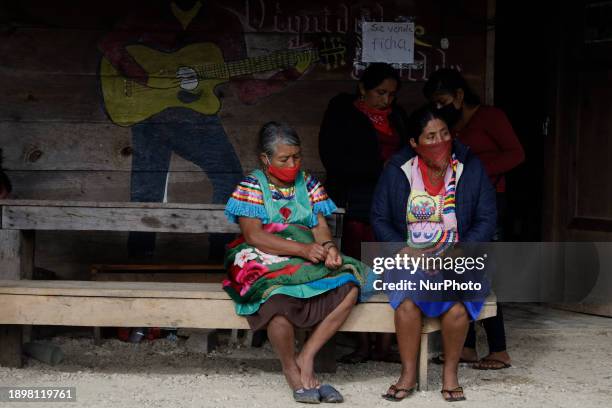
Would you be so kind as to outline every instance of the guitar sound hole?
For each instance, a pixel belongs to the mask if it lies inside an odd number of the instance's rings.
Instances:
[[[199,83],[198,75],[196,71],[192,68],[183,66],[178,68],[176,75],[180,82],[180,86],[183,90],[192,91],[198,87]]]

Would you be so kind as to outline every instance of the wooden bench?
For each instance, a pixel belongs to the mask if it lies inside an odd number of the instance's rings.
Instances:
[[[239,233],[238,226],[227,221],[224,212],[224,205],[212,204],[148,203],[113,202],[55,201],[49,200],[0,200],[0,279],[31,279],[34,265],[34,244],[36,231],[123,231],[200,234],[205,233]],[[0,332],[0,344],[4,353],[0,352],[0,365],[21,366],[21,356],[22,330],[18,327],[1,327]],[[339,243],[342,229],[342,216],[344,211],[340,209],[327,219],[333,236]]]
[[[34,264],[34,231],[64,231],[68,230],[91,231],[132,231],[188,233],[230,233],[239,231],[238,227],[225,219],[223,205],[205,204],[129,203],[100,203],[28,200],[3,200],[0,206],[0,365],[21,367],[22,325],[53,325],[147,327],[177,327],[211,329],[248,329],[246,319],[235,315],[232,302],[217,284],[197,283],[54,281],[30,281]],[[384,296],[378,295],[368,302],[357,306],[341,330],[359,332],[394,332],[393,312]],[[420,389],[426,389],[428,334],[439,330],[439,319],[425,319],[422,333],[419,378]],[[339,211],[328,220],[335,239],[341,236],[343,211]],[[496,312],[495,300],[489,300],[479,318],[494,316]]]
[[[0,325],[42,325],[97,326],[170,327],[215,329],[249,329],[246,319],[235,314],[233,302],[218,284],[195,283],[114,282],[5,280],[0,282]],[[351,332],[395,332],[393,313],[385,295],[376,295],[367,302],[357,305],[340,330]],[[419,379],[420,389],[427,389],[427,366],[428,334],[440,330],[439,319],[426,318],[424,322],[421,338],[421,352],[419,360]],[[495,316],[496,308],[494,299],[489,299],[479,318]]]

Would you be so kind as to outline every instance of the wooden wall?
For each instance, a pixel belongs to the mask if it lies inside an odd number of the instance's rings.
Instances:
[[[124,44],[143,44],[171,53],[183,45],[208,36],[219,45],[226,60],[241,59],[302,46],[338,51],[322,62],[314,65],[297,80],[277,81],[278,71],[270,72],[234,79],[215,88],[222,104],[218,116],[244,172],[256,166],[254,151],[257,130],[265,120],[283,120],[295,126],[303,140],[306,168],[321,176],[325,174],[318,157],[317,138],[320,121],[329,99],[340,92],[352,92],[356,87],[355,78],[363,68],[354,58],[359,39],[354,30],[360,19],[392,21],[402,16],[413,18],[418,28],[415,65],[399,67],[404,83],[398,100],[408,111],[422,103],[421,87],[430,72],[441,66],[459,67],[478,92],[484,96],[486,85],[487,55],[487,1],[405,0],[401,1],[313,1],[305,2],[258,0],[205,1],[191,21],[168,1],[115,1],[99,2],[24,0],[3,2],[0,6],[0,145],[4,152],[4,165],[14,187],[12,198],[61,199],[96,201],[129,201],[133,152],[132,127],[119,125],[110,120],[102,93],[101,60],[118,53]],[[38,237],[37,265],[55,270],[62,276],[84,271],[89,263],[123,261],[126,236],[119,234],[44,233]],[[167,202],[211,202],[212,188],[207,174],[191,161],[173,153],[169,168]],[[176,261],[201,261],[206,255],[204,237],[165,237],[160,237],[158,260],[173,253]],[[177,7],[188,11],[196,1],[177,1]],[[198,149],[216,148],[203,143]],[[270,95],[258,98],[257,94],[269,91]],[[188,24],[182,30],[179,19]]]

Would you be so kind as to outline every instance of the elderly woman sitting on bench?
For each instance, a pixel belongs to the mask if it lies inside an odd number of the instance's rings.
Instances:
[[[301,170],[301,154],[300,139],[294,130],[286,124],[271,122],[264,125],[260,132],[258,148],[262,169],[253,171],[239,183],[228,202],[225,212],[229,220],[239,224],[242,234],[227,247],[225,264],[229,276],[222,286],[236,303],[236,313],[246,316],[252,330],[267,328],[268,337],[281,362],[284,374],[296,401],[309,403],[328,402],[342,402],[343,396],[329,384],[321,385],[314,374],[314,358],[323,345],[333,336],[347,318],[358,299],[359,288],[365,284],[365,267],[360,262],[340,254],[333,240],[325,218],[337,209],[321,184],[315,177]],[[294,349],[296,328],[312,329],[312,333],[297,356]]]

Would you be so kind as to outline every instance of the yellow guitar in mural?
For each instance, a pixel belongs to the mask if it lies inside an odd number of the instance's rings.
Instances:
[[[215,87],[233,77],[294,67],[301,72],[322,56],[343,53],[346,49],[342,46],[319,53],[316,49],[284,50],[261,56],[225,63],[220,49],[212,43],[197,43],[170,53],[162,52],[143,45],[126,46],[127,50],[137,63],[145,69],[149,75],[146,86],[125,77],[104,57],[101,62],[100,69],[101,85],[106,111],[113,122],[121,126],[130,126],[170,107],[182,107],[192,109],[203,114],[211,115],[217,113],[221,106],[220,100],[214,93]]]

